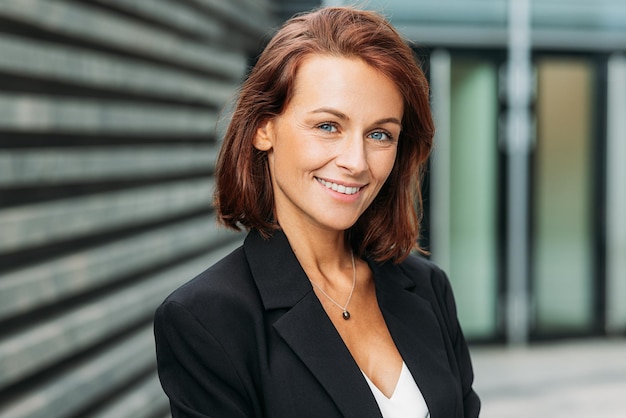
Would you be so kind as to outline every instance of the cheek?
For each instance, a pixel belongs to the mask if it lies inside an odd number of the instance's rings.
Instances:
[[[382,156],[376,161],[374,166],[377,172],[377,176],[385,179],[389,176],[393,169],[396,163],[397,149],[389,150],[389,151],[386,155]]]
[[[318,169],[328,163],[333,157],[334,153],[332,147],[312,141],[292,141],[288,144],[284,143],[282,147],[275,148],[274,157],[274,162],[276,169],[279,169],[297,172],[306,172]]]

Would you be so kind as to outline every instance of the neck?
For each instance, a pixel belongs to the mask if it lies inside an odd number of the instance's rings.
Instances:
[[[318,281],[329,282],[336,284],[343,283],[352,284],[352,271],[351,250],[346,240],[344,231],[316,231],[318,233],[304,232],[299,229],[293,229],[281,224],[283,230],[298,260],[309,277]]]

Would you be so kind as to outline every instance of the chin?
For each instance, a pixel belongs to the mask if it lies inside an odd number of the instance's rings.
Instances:
[[[320,224],[324,225],[326,228],[337,231],[345,231],[351,228],[355,225],[358,218],[357,219],[353,219],[342,221],[334,220],[332,221],[320,222]]]

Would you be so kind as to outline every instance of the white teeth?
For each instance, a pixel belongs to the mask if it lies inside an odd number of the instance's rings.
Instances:
[[[318,182],[319,182],[327,188],[331,189],[340,193],[350,195],[357,193],[360,189],[360,187],[349,187],[326,181],[322,179],[318,178],[317,177]]]

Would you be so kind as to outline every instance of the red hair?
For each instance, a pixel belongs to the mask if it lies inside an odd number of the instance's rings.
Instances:
[[[218,220],[225,225],[238,230],[242,227],[257,229],[266,236],[279,228],[274,216],[274,199],[266,153],[256,149],[253,144],[257,129],[265,122],[281,114],[291,98],[297,71],[304,58],[312,54],[319,54],[361,59],[394,82],[404,99],[403,129],[399,139],[396,161],[388,179],[375,199],[353,227],[346,231],[353,249],[360,255],[369,254],[374,260],[401,262],[417,245],[421,207],[420,184],[425,163],[431,150],[434,126],[429,105],[429,87],[424,74],[417,64],[412,50],[393,27],[378,13],[345,7],[330,7],[297,16],[287,21],[270,41],[243,85],[217,161],[215,201]]]

